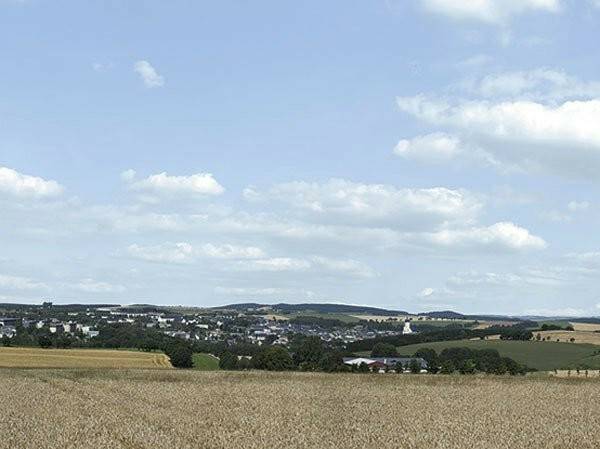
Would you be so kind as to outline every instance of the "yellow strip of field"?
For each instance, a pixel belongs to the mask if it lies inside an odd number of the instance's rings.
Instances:
[[[96,349],[51,349],[0,347],[0,368],[144,368],[165,369],[172,368],[169,359],[163,354],[139,352]]]

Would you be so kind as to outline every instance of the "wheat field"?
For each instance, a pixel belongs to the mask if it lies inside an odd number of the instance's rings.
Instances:
[[[0,368],[147,368],[166,369],[171,368],[169,360],[163,353],[150,353],[135,351],[130,351],[95,349],[50,349],[32,348],[0,347]]]
[[[24,370],[0,369],[0,394],[3,406],[0,415],[0,448],[107,449],[218,448],[316,448],[491,448],[597,448],[600,444],[600,383],[596,380],[532,378],[461,377],[394,375],[373,375],[246,372],[242,373],[145,370]]]

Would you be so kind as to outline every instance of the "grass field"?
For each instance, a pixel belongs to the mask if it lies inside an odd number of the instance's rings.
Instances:
[[[362,449],[367,448],[390,449],[462,449],[466,447],[493,449],[536,447],[591,449],[600,446],[600,382],[593,380],[534,378],[385,375],[333,375],[313,373],[220,372],[128,370],[0,370],[0,395],[4,409],[0,418],[0,448],[25,449],[142,449],[146,448],[277,449]]]
[[[464,340],[462,341],[449,341],[419,344],[399,347],[398,351],[402,354],[411,355],[420,348],[425,347],[435,349],[438,353],[442,350],[449,347],[468,347],[474,349],[497,349],[502,356],[509,357],[532,368],[544,371],[565,368],[576,368],[578,364],[584,363],[591,368],[600,368],[600,355],[595,355],[599,349],[596,345],[567,343],[523,341],[489,340],[485,341],[479,340]]]
[[[164,354],[133,351],[90,349],[59,349],[23,348],[0,347],[0,368],[145,368],[166,369],[171,368],[170,362]]]
[[[194,369],[202,371],[213,371],[219,369],[219,359],[209,354],[199,353],[195,353],[193,356]]]

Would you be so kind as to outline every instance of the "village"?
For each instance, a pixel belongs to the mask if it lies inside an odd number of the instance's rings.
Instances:
[[[241,343],[248,343],[260,346],[265,345],[275,345],[288,346],[291,335],[317,336],[324,342],[344,345],[352,342],[379,337],[402,335],[413,333],[410,319],[403,319],[401,323],[397,323],[397,318],[393,318],[394,322],[387,325],[377,320],[362,320],[357,323],[346,323],[309,316],[293,319],[260,314],[260,310],[250,309],[245,311],[208,309],[197,312],[188,311],[176,313],[151,307],[125,307],[117,305],[105,306],[56,306],[49,302],[44,302],[42,306],[19,307],[6,316],[0,316],[0,337],[5,341],[16,337],[19,329],[34,330],[38,335],[64,336],[83,341],[90,341],[99,336],[101,329],[106,326],[117,325],[156,330],[169,337],[190,341],[223,342],[230,344]]]

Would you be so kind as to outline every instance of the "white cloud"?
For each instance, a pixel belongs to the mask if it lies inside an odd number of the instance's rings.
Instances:
[[[201,258],[228,259],[236,260],[243,259],[256,259],[265,257],[265,253],[262,249],[250,246],[246,247],[227,244],[221,245],[205,244],[197,248],[188,243],[184,242],[172,243],[168,242],[163,244],[152,246],[143,246],[135,244],[129,246],[126,251],[128,256],[138,259],[153,262],[174,264],[185,263],[192,263]]]
[[[325,183],[291,182],[276,185],[262,194],[253,189],[246,189],[245,195],[256,201],[260,198],[271,202],[278,201],[291,208],[302,216],[315,220],[340,224],[365,224],[409,229],[416,228],[433,228],[453,222],[466,223],[472,222],[482,207],[481,199],[465,190],[452,190],[441,187],[425,189],[399,189],[393,186],[374,184],[362,184],[339,179],[332,179]]]
[[[586,201],[576,202],[578,201],[572,201],[568,203],[567,207],[570,211],[574,212],[585,211],[589,209],[590,205],[590,203]]]
[[[465,139],[470,139],[472,147],[482,147],[506,167],[527,171],[545,171],[572,177],[585,177],[597,179],[597,174],[600,169],[600,129],[597,125],[600,121],[600,100],[568,101],[556,106],[522,100],[494,103],[486,101],[470,101],[464,100],[454,104],[438,99],[432,99],[422,96],[398,98],[398,104],[401,110],[427,123],[450,127],[463,133]]]
[[[55,181],[23,174],[9,168],[0,166],[0,194],[4,193],[19,198],[30,198],[34,199],[49,198],[55,197],[61,195],[64,191],[64,187]]]
[[[600,96],[600,82],[584,82],[575,77],[569,75],[563,71],[546,68],[538,68],[527,71],[515,71],[490,74],[479,80],[473,80],[463,83],[467,91],[478,94],[485,98],[516,98],[520,99],[558,101],[569,99],[581,99]]]
[[[95,280],[91,278],[87,278],[75,283],[69,284],[65,284],[65,287],[70,288],[84,292],[89,293],[121,293],[127,290],[125,286],[119,285],[114,285],[106,282],[100,281]]]
[[[309,290],[305,290],[290,288],[268,287],[263,288],[251,287],[225,287],[219,286],[214,289],[215,293],[221,295],[245,297],[256,297],[269,296],[267,297],[275,296],[280,298],[283,296],[298,298],[298,297],[311,299],[315,297],[315,293]]]
[[[496,248],[502,250],[539,250],[547,247],[547,243],[541,238],[532,234],[526,229],[509,222],[500,222],[487,227],[475,227],[466,229],[444,230],[434,233],[425,235],[424,239],[441,246],[446,246],[458,249],[460,248],[469,249],[487,249]]]
[[[8,275],[4,275],[0,274],[0,288],[11,290],[50,290],[50,287],[45,283],[36,281],[26,277]]]
[[[559,317],[580,317],[584,316],[589,315],[589,311],[584,309],[576,308],[537,308],[533,309],[529,309],[525,310],[523,314],[527,316]]]
[[[171,176],[164,172],[152,175],[139,181],[135,181],[135,172],[132,170],[128,170],[121,175],[122,179],[129,183],[129,187],[135,191],[163,195],[220,195],[225,191],[224,187],[220,185],[210,173],[199,173],[188,176]]]
[[[537,11],[555,13],[559,12],[561,8],[561,4],[560,0],[419,0],[427,11],[447,16],[454,19],[480,21],[488,23],[499,24],[506,22],[510,17],[529,12]]]
[[[320,256],[311,256],[307,258],[294,258],[284,257],[261,259],[240,262],[233,268],[248,271],[285,272],[304,272],[316,275],[324,276],[341,276],[359,279],[373,278],[378,274],[371,268],[365,264],[359,261],[351,259],[339,259]]]
[[[263,250],[259,248],[250,246],[246,247],[237,246],[228,244],[222,245],[204,244],[201,248],[201,252],[204,256],[223,259],[256,259],[265,257],[265,254]]]
[[[432,162],[445,162],[458,156],[461,152],[461,147],[460,140],[454,136],[444,133],[434,133],[415,137],[411,139],[403,139],[399,141],[394,150],[395,154],[403,158],[407,159]]]
[[[351,259],[336,259],[319,256],[315,256],[310,259],[313,264],[313,267],[318,271],[330,272],[336,274],[344,274],[352,277],[361,278],[372,278],[377,276],[377,273],[369,266],[359,261]]]
[[[151,88],[162,87],[164,84],[164,78],[160,75],[159,75],[155,69],[149,62],[144,60],[139,60],[134,65],[134,70],[141,78],[144,84],[147,88]]]
[[[195,257],[195,252],[193,248],[190,244],[183,242],[177,243],[169,243],[153,246],[142,246],[135,244],[130,245],[126,251],[129,256],[138,259],[152,262],[165,263],[190,263],[194,261]]]
[[[419,294],[419,296],[424,298],[432,296],[435,292],[435,289],[428,287],[429,288],[424,288]]]

